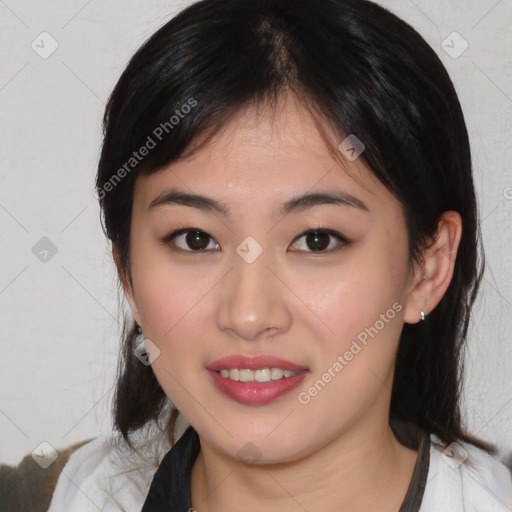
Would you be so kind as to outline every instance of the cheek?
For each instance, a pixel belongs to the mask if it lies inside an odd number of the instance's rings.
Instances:
[[[194,400],[191,401],[191,396],[196,396],[204,382],[197,380],[204,377],[205,354],[204,349],[204,329],[208,313],[205,308],[206,302],[201,301],[206,284],[198,275],[194,278],[172,271],[164,278],[156,266],[152,270],[147,272],[141,292],[145,315],[143,320],[147,326],[144,330],[144,336],[154,342],[161,352],[152,365],[153,372],[165,393],[179,410],[188,418],[195,419],[196,410]]]
[[[331,340],[337,349],[342,349],[361,334],[364,339],[364,333],[376,324],[379,331],[386,331],[395,341],[401,329],[400,312],[403,308],[403,294],[406,277],[407,257],[407,250],[402,240],[390,239],[393,243],[386,243],[382,240],[372,241],[354,251],[344,259],[342,263],[328,272],[317,271],[314,282],[309,283],[308,305],[316,315],[316,331],[318,331],[318,319],[323,320],[325,340]]]
[[[390,391],[396,350],[403,323],[403,309],[401,291],[402,278],[393,265],[402,266],[404,257],[401,251],[390,251],[388,258],[382,258],[382,252],[368,251],[361,254],[351,262],[339,267],[339,278],[334,286],[332,277],[321,282],[313,301],[317,298],[315,311],[329,330],[317,321],[310,324],[316,334],[317,345],[312,352],[316,357],[311,377],[306,385],[299,390],[299,403],[304,405],[303,414],[315,418],[323,417],[338,418],[341,424],[351,421],[371,408],[379,397],[387,396]],[[317,425],[314,421],[310,428],[317,429]],[[327,289],[329,293],[321,293],[321,288]]]
[[[201,298],[208,289],[208,279],[204,277],[205,273],[201,271],[201,263],[193,265],[187,264],[185,259],[181,261],[171,254],[169,249],[163,246],[147,232],[138,238],[132,249],[132,274],[135,285],[136,296],[141,309],[145,336],[161,343],[167,344],[180,337],[179,333],[186,329],[188,334],[181,339],[190,339],[190,330],[200,329],[200,324],[195,316],[198,312]]]

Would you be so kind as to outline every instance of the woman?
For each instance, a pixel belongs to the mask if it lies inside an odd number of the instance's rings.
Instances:
[[[454,87],[433,49],[409,26],[379,6],[363,0],[271,0],[267,1],[203,0],[186,9],[156,32],[134,55],[112,93],[105,112],[105,134],[96,183],[105,229],[132,317],[125,321],[114,414],[117,436],[98,438],[73,454],[57,486],[49,511],[72,510],[224,510],[316,510],[368,511],[511,510],[512,476],[490,445],[467,432],[461,421],[460,401],[462,359],[470,312],[483,270],[478,255],[479,234],[467,131]]]

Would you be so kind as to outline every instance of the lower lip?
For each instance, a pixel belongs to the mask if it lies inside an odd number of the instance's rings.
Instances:
[[[308,373],[307,371],[301,372],[294,376],[273,381],[265,382],[245,382],[235,381],[224,377],[214,370],[209,371],[217,388],[228,397],[241,403],[255,405],[268,403],[286,394],[298,386]]]

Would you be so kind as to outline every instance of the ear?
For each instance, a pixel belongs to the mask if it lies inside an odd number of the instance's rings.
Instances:
[[[138,325],[142,325],[141,321],[141,317],[136,304],[134,297],[134,293],[131,281],[126,273],[122,267],[121,262],[121,255],[119,247],[117,243],[113,243],[112,248],[112,253],[113,257],[121,284],[122,284],[125,295],[130,307],[133,316]]]
[[[441,300],[449,286],[453,275],[457,253],[462,233],[462,220],[460,214],[454,211],[446,211],[441,216],[438,222],[437,232],[434,240],[425,251],[424,258],[422,264],[416,266],[411,279],[411,288],[407,298],[404,317],[406,323],[414,324],[421,320],[421,310],[426,315],[432,311]]]

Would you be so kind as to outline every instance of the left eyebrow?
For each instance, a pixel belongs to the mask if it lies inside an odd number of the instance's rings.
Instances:
[[[283,216],[293,212],[305,211],[319,205],[335,205],[352,207],[364,211],[369,212],[368,208],[363,201],[352,195],[345,192],[337,191],[324,191],[315,193],[306,193],[292,198],[283,203],[278,212]],[[193,194],[175,189],[171,189],[163,192],[151,201],[147,209],[152,210],[170,204],[178,204],[196,208],[205,211],[210,211],[215,212],[225,217],[231,218],[229,207],[224,203],[213,198],[197,194]]]
[[[352,195],[341,191],[322,191],[324,192],[310,193],[306,193],[290,199],[285,202],[280,208],[280,212],[283,216],[289,213],[294,212],[302,211],[324,204],[331,205],[348,206],[368,212],[370,211],[363,201]]]

